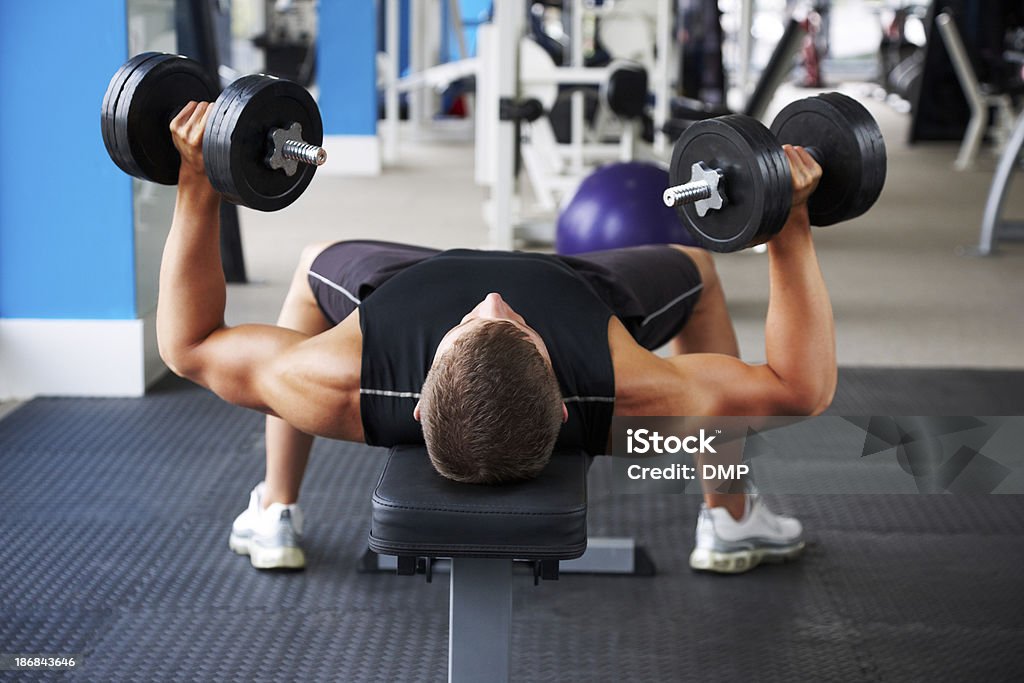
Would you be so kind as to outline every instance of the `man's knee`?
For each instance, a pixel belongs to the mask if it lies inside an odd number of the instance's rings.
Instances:
[[[714,260],[711,252],[701,248],[675,244],[671,244],[672,247],[684,253],[692,260],[699,272],[702,283],[706,289],[718,285],[718,275]]]
[[[285,303],[286,307],[297,301],[303,301],[307,303],[314,302],[314,295],[309,283],[309,273],[316,258],[336,242],[320,242],[306,245],[302,250],[292,277]]]
[[[325,249],[333,244],[333,242],[316,242],[308,244],[303,247],[300,259],[306,262],[310,262],[322,253]]]
[[[302,250],[296,271],[304,276],[310,269],[314,260],[329,247],[336,243],[335,242],[319,242],[306,245]]]

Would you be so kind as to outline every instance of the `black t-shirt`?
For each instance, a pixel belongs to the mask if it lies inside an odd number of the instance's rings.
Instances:
[[[367,444],[382,446],[423,443],[422,429],[411,415],[440,339],[490,292],[498,292],[544,339],[570,415],[560,434],[556,448],[581,448],[594,455],[604,452],[614,406],[614,378],[607,337],[608,321],[613,314],[586,282],[559,259],[539,254],[451,250],[426,259],[399,272],[363,298],[359,308],[363,345],[361,377],[361,415]]]

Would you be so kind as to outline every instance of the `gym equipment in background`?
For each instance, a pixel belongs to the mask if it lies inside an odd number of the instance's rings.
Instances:
[[[788,77],[792,70],[793,61],[808,35],[806,23],[790,17],[784,30],[742,111],[744,115],[758,119],[763,118],[777,89]],[[671,103],[671,118],[666,121],[662,129],[671,140],[677,140],[693,122],[730,113],[723,102],[704,102],[688,97],[674,97]]]
[[[996,249],[1000,241],[1024,241],[1024,222],[1017,220],[1008,220],[1003,217],[1005,200],[1015,172],[1020,167],[1021,151],[1024,146],[1024,112],[1018,118],[1008,142],[1005,147],[993,176],[986,202],[977,251],[978,255],[985,256],[991,255]]]
[[[653,163],[639,162],[626,162],[606,165],[597,169],[582,181],[576,193],[560,214],[557,222],[556,249],[559,254],[573,254],[647,244],[678,243],[694,245],[694,240],[680,223],[674,211],[659,201],[662,190],[669,183],[669,173],[662,167]]]
[[[972,65],[968,53],[952,15],[944,11],[935,17],[935,24],[946,48],[970,110],[970,116],[955,164],[958,171],[972,167],[986,133],[990,132],[997,145],[1001,146],[1009,135],[1014,117],[1014,107],[1010,92],[980,82]]]
[[[973,70],[972,80],[976,80],[987,94],[1006,93],[1018,96],[1022,87],[1019,67],[1007,59],[1007,52],[1014,49],[1007,39],[1012,39],[1014,29],[1024,24],[1020,2],[972,2],[968,0],[945,0],[941,3],[932,3],[925,18],[927,36],[919,88],[911,94],[913,113],[907,140],[912,143],[929,140],[962,140],[971,118],[971,110],[946,39],[935,34],[942,31],[937,18],[943,13],[953,19],[953,25],[963,45],[963,57]]]

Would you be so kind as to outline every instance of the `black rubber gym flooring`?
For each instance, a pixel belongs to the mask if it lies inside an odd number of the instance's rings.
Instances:
[[[227,549],[228,529],[262,472],[262,416],[229,405],[188,383],[171,378],[143,399],[36,399],[0,420],[0,653],[80,654],[85,658],[75,672],[0,673],[2,680],[164,681],[443,681],[447,670],[447,581],[356,572],[367,538],[371,494],[385,451],[318,440],[303,492],[309,566],[303,573],[260,573]],[[1024,496],[853,495],[773,497],[773,506],[803,519],[810,545],[801,561],[731,577],[697,575],[687,568],[698,496],[611,496],[606,461],[598,458],[591,475],[591,535],[633,535],[648,548],[660,572],[654,578],[570,576],[535,587],[527,576],[518,577],[514,595],[514,681],[1024,681]],[[833,414],[1024,415],[1024,372],[843,370]]]

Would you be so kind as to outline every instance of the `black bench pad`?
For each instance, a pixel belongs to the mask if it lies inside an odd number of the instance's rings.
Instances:
[[[369,548],[381,554],[407,556],[537,559],[575,559],[586,550],[586,478],[589,456],[581,452],[556,452],[542,474],[534,480],[499,486],[462,484],[444,478],[435,471],[423,446],[401,446],[393,448],[373,494],[373,506]]]

